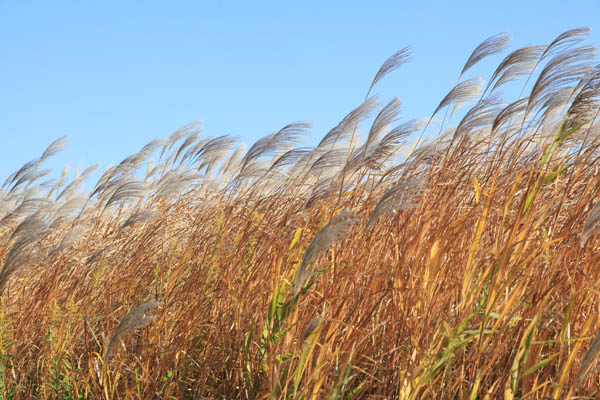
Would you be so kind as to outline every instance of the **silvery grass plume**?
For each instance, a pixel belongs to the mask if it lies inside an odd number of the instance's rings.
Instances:
[[[46,259],[50,258],[55,254],[61,251],[71,247],[82,241],[90,231],[90,227],[86,225],[78,224],[80,225],[73,226],[63,237],[59,245],[48,253]]]
[[[589,33],[590,28],[577,28],[563,33],[553,40],[549,45],[545,47],[541,55],[536,57],[539,50],[534,46],[528,49],[524,48],[509,54],[497,69],[488,85],[497,77],[501,70],[504,70],[503,74],[499,79],[495,87],[500,86],[502,80],[509,81],[525,75],[525,69],[530,69],[529,75],[525,84],[526,85],[532,77],[534,71],[545,59],[568,49],[572,46],[582,41]],[[556,70],[556,63],[561,64],[562,73],[562,78],[568,77],[568,63],[563,54],[554,63],[550,62],[538,77],[535,86],[539,87],[535,91],[536,95],[544,93],[546,89],[558,86],[565,83],[556,79],[556,75],[561,75]],[[532,94],[524,99],[519,99],[507,107],[506,111],[520,108],[525,99],[525,105],[523,121],[531,109],[540,102],[535,102],[533,97],[534,91],[532,88]],[[523,71],[523,75],[518,71],[519,67],[512,71],[510,71],[515,62],[522,63],[527,66]],[[491,132],[494,132],[499,125],[495,122]],[[503,137],[511,136],[508,131],[504,133]],[[537,60],[533,66],[529,65],[537,58]],[[551,96],[552,90],[546,95]],[[540,103],[545,103],[547,99],[545,99]],[[554,71],[551,75],[548,71]]]
[[[11,191],[10,186],[22,176],[38,168],[39,163],[39,159],[35,159],[26,163],[18,170],[12,173],[5,181],[2,186],[2,189],[9,189],[9,193]]]
[[[279,171],[283,171],[299,162],[299,161],[312,153],[314,149],[310,147],[299,147],[287,151],[280,155],[271,165],[266,173],[266,175]]]
[[[198,132],[194,132],[187,135],[186,138],[179,147],[174,156],[173,160],[173,164],[175,164],[181,155],[184,154],[180,162],[183,163],[186,159],[190,157],[191,153],[194,149],[194,148],[190,149],[184,153],[182,152],[200,138],[199,137],[200,133],[198,130]],[[200,146],[207,141],[205,139],[199,143]]]
[[[68,165],[64,165],[60,178],[58,180],[49,190],[46,197],[49,199],[64,185],[67,179],[70,169]]]
[[[311,125],[307,123],[299,122],[287,125],[277,132],[268,135],[256,141],[250,148],[241,161],[241,165],[239,173],[240,176],[248,176],[247,169],[252,168],[255,162],[262,157],[272,155],[285,146],[294,144],[299,142],[301,136],[306,136]]]
[[[332,142],[328,146],[317,147],[301,155],[296,162],[291,165],[287,170],[290,188],[294,188],[296,192],[306,193],[310,186],[322,180],[331,175],[331,170],[335,173],[340,171],[350,151],[349,143],[344,141]]]
[[[265,170],[263,175],[257,181],[271,186],[275,189],[275,192],[282,193],[295,189],[297,190],[299,185],[296,185],[293,167],[297,165],[303,159],[310,155],[314,149],[310,147],[298,147],[283,152],[275,157],[269,168]]]
[[[270,166],[270,161],[265,159],[255,159],[244,167],[239,169],[237,174],[230,183],[229,187],[236,187],[244,181],[250,181],[254,179],[262,177],[268,170]]]
[[[597,369],[597,363],[595,359],[600,351],[600,331],[595,337],[592,342],[588,351],[581,362],[580,367],[576,376],[575,383],[577,388],[581,385],[593,370]]]
[[[188,148],[179,160],[179,163],[177,163],[177,158],[172,154],[165,160],[166,164],[170,164],[174,167],[176,165],[178,166],[174,168],[182,166],[186,161],[189,165],[190,161],[194,154],[198,153],[199,150],[209,142],[212,138],[205,138],[200,140],[192,146]]]
[[[580,242],[580,246],[584,247],[588,240],[597,232],[600,227],[600,200],[593,206],[586,220],[583,230],[581,234]]]
[[[341,168],[347,157],[348,151],[344,149],[334,149],[325,152],[314,161],[307,172],[307,177],[314,177],[319,180],[334,176]]]
[[[246,151],[246,143],[241,143],[233,152],[229,157],[229,159],[223,163],[218,173],[218,177],[221,185],[226,185],[233,177],[236,173],[239,168],[240,168],[243,157]]]
[[[164,174],[164,170],[165,172],[168,168],[166,161],[163,161],[158,163],[154,166],[153,166],[151,161],[149,161],[146,166],[145,181],[149,181],[152,177],[165,175]]]
[[[351,214],[347,208],[337,215],[324,227],[316,234],[309,244],[306,250],[301,264],[298,270],[294,288],[294,297],[298,295],[304,286],[310,275],[309,265],[315,260],[320,253],[326,250],[337,241],[342,239],[350,233],[348,226],[359,219]]]
[[[204,169],[207,176],[211,175],[212,171],[215,167],[233,148],[235,144],[239,139],[236,137],[232,137],[228,135],[224,135],[209,139],[205,144],[194,152],[191,156],[191,162],[196,163],[198,171],[202,171]]]
[[[0,271],[0,297],[11,275],[24,265],[35,261],[39,256],[40,251],[37,247],[39,246],[41,240],[49,233],[48,229],[41,231],[37,229],[37,228],[29,232],[23,232],[16,241],[9,252]]]
[[[319,325],[320,324],[326,320],[325,311],[324,311],[320,313],[319,313],[305,328],[302,334],[303,341],[305,341],[315,330]]]
[[[136,153],[127,157],[120,162],[116,167],[116,173],[119,173],[123,175],[128,175],[129,173],[134,171],[145,163],[150,157],[155,150],[160,147],[164,140],[159,138],[160,139],[155,139],[145,145]]]
[[[158,180],[152,183],[152,188],[154,192],[152,196],[155,199],[168,197],[170,195],[181,194],[192,189],[194,185],[200,178],[199,174],[195,170],[179,169],[177,170],[171,170],[166,173]]]
[[[202,129],[202,121],[195,121],[185,125],[174,132],[166,139],[162,147],[159,159],[161,159],[167,151],[171,150],[172,147],[183,137],[195,136],[196,137],[201,133]]]
[[[349,113],[333,128],[322,138],[316,148],[299,158],[289,169],[289,176],[291,184],[297,188],[303,188],[307,186],[312,177],[318,182],[322,180],[322,172],[329,171],[328,176],[343,171],[344,160],[340,160],[339,165],[334,165],[333,160],[343,150],[346,159],[352,152],[354,145],[348,139],[356,139],[357,135],[356,130],[361,121],[372,116],[379,106],[377,96],[373,96],[367,98],[363,103]]]
[[[124,316],[119,323],[106,347],[104,359],[106,362],[115,354],[118,344],[123,336],[138,329],[140,329],[150,324],[157,315],[148,315],[148,311],[161,305],[161,303],[156,301],[148,301],[132,309],[126,314]]]
[[[97,195],[100,199],[106,191],[115,185],[119,178],[117,177],[118,171],[116,166],[109,166],[104,172],[99,179],[93,189],[90,193],[88,197],[91,198]]]
[[[379,217],[390,211],[397,211],[411,209],[417,207],[416,201],[422,196],[422,187],[424,183],[424,179],[421,177],[417,177],[405,182],[398,183],[386,191],[373,210],[365,227],[365,231],[370,229]]]
[[[50,157],[51,157],[64,150],[67,146],[68,140],[68,136],[65,135],[57,139],[50,144],[43,153],[39,160],[43,162]]]
[[[10,240],[17,238],[25,234],[33,234],[42,235],[48,231],[49,227],[48,223],[36,213],[28,217],[16,227],[9,239]]]
[[[571,86],[559,87],[554,90],[554,94],[546,99],[540,106],[533,118],[528,124],[526,131],[537,133],[538,132],[544,132],[550,126],[556,125],[557,116],[559,119],[571,103],[574,96],[574,92],[575,88]]]
[[[377,142],[371,144],[368,149],[364,145],[353,151],[343,169],[342,174],[354,173],[363,167],[366,167],[372,170],[380,170],[386,162],[394,158],[399,147],[405,143],[407,138],[417,130],[419,126],[413,119],[396,127],[388,132]]]
[[[253,180],[248,182],[250,183],[248,195],[251,197],[258,197],[263,198],[283,194],[288,185],[288,180],[286,163],[291,163],[290,158],[294,158],[293,149],[288,145],[277,150],[271,159],[263,159],[260,168],[255,170]],[[302,158],[299,155],[296,159]]]
[[[85,181],[94,171],[100,167],[99,163],[93,165],[88,167],[78,176],[69,184],[68,184],[56,198],[55,201],[63,199],[69,200],[72,196],[76,195],[78,191],[81,187]]]
[[[508,54],[498,66],[492,75],[484,91],[484,95],[491,86],[490,92],[494,92],[498,88],[506,83],[517,80],[532,73],[537,65],[542,54],[546,47],[542,45],[536,45],[534,46],[526,46],[518,49]]]
[[[12,190],[13,190],[19,185],[13,185],[25,177],[30,177],[34,175],[40,164],[50,157],[61,151],[66,147],[67,141],[67,136],[63,136],[50,144],[39,158],[30,161],[23,165],[20,169],[9,176],[2,186],[3,189],[13,184]]]
[[[496,117],[492,124],[491,128],[492,136],[503,127],[509,128],[511,123],[516,120],[520,120],[524,115],[528,102],[528,97],[525,97],[514,102],[508,105],[501,110]],[[507,136],[508,129],[503,136]]]
[[[395,70],[404,64],[410,61],[411,49],[407,47],[402,49],[395,53],[386,60],[382,65],[376,74],[371,84],[367,93],[366,98],[368,98],[370,93],[375,85],[388,74]]]
[[[364,145],[363,158],[365,157],[370,148],[371,144],[378,140],[380,136],[389,125],[395,122],[399,118],[401,111],[401,104],[399,99],[396,97],[391,101],[379,112],[374,121],[369,132],[367,139]]]
[[[460,74],[461,76],[476,64],[488,56],[499,53],[511,42],[511,36],[505,33],[500,33],[487,39],[477,46],[466,62]]]
[[[453,136],[453,141],[466,135],[474,131],[486,128],[494,122],[503,109],[500,105],[502,101],[500,93],[495,93],[487,97],[480,99],[472,108],[467,111],[455,130]]]
[[[116,188],[109,199],[105,204],[105,208],[113,204],[117,203],[121,203],[132,200],[138,200],[142,199],[146,196],[147,192],[146,182],[142,181],[130,180],[121,183],[116,186]]]
[[[598,116],[600,97],[600,65],[596,65],[592,71],[583,79],[580,82],[574,90],[575,97],[566,115],[575,117],[571,123],[576,126],[585,121],[594,121]]]
[[[557,92],[561,87],[578,82],[586,76],[592,69],[590,62],[595,56],[595,49],[590,46],[582,46],[560,52],[550,60],[542,70],[531,91],[527,109],[527,114],[533,109],[541,106],[546,103],[551,97],[557,94]]]
[[[472,67],[488,56],[501,52],[510,42],[510,36],[504,33],[500,33],[489,38],[484,41],[476,47],[467,60],[458,78],[459,82],[445,97],[431,116],[430,122],[439,110],[454,103],[454,107],[450,113],[450,118],[461,107],[462,103],[473,100],[478,96],[484,81],[477,83],[478,78],[474,78],[461,82],[460,81],[465,73]],[[425,127],[423,132],[428,128],[429,122]],[[446,118],[443,118],[442,127]],[[446,114],[450,111],[448,108]]]
[[[157,149],[165,144],[167,140],[166,138],[158,138],[152,140],[143,146],[140,152],[150,154],[154,153]]]
[[[41,170],[35,169],[31,169],[33,170],[28,171],[22,175],[20,179],[14,183],[12,188],[11,188],[10,192],[15,192],[23,184],[25,188],[37,180],[49,174],[53,170],[49,169]]]
[[[22,201],[16,208],[5,215],[3,217],[0,221],[0,228],[14,226],[28,216],[40,211],[44,212],[52,206],[52,201],[44,198],[29,198]]]
[[[22,192],[14,194],[14,197],[23,200],[29,199],[34,197],[40,195],[41,189],[44,189],[43,188],[41,184],[37,184],[23,189]]]
[[[340,177],[350,175],[355,173],[361,169],[365,164],[366,160],[368,159],[371,154],[366,152],[365,146],[364,145],[356,149],[354,149],[351,153],[349,157],[347,157],[347,161],[344,165],[343,169],[340,173]]]
[[[321,150],[325,150],[325,147],[333,146],[339,142],[349,139],[360,122],[371,117],[379,106],[378,100],[377,96],[370,96],[363,103],[349,113],[333,128],[324,136],[317,146],[317,149]]]
[[[458,83],[454,88],[452,88],[439,104],[433,113],[432,117],[436,115],[443,108],[453,103],[455,104],[453,112],[456,111],[461,104],[467,102],[477,99],[480,96],[483,83],[482,77],[475,77]]]
[[[98,181],[88,197],[91,198],[97,195],[103,199],[110,198],[114,195],[116,191],[126,191],[136,186],[132,182],[136,181],[136,175],[134,171],[146,163],[152,151],[162,143],[160,139],[151,142],[145,146],[136,154],[129,156],[122,160],[120,164],[108,167]],[[144,182],[138,182],[140,185]]]
[[[406,143],[406,139],[412,134],[416,132],[419,127],[415,120],[411,120],[396,127],[391,130],[377,143],[372,148],[365,159],[364,164],[371,169],[377,170],[381,170],[385,163],[399,155],[397,153],[400,147]]]
[[[57,139],[50,144],[45,150],[39,159],[33,160],[27,163],[18,171],[9,177],[5,185],[10,181],[8,185],[12,185],[11,192],[15,190],[24,183],[28,182],[29,184],[52,171],[49,169],[38,172],[38,168],[44,161],[62,151],[66,148],[67,142],[67,136],[62,137]]]
[[[84,207],[88,204],[89,200],[87,197],[74,197],[62,203],[58,203],[54,206],[56,210],[49,219],[53,222],[59,219],[70,219],[76,215],[74,214],[80,214]]]
[[[7,199],[5,198],[5,194],[1,189],[0,191],[0,220],[9,212],[12,210],[12,206],[11,202]]]
[[[44,190],[47,191],[53,187],[58,181],[58,179],[53,177],[52,177],[36,185],[37,186],[39,186],[39,188]]]
[[[592,29],[585,27],[583,28],[576,28],[565,32],[556,37],[546,48],[540,58],[540,61],[544,60],[545,58],[553,55],[566,49],[567,48],[579,43],[586,38],[589,34]]]
[[[418,147],[413,147],[406,153],[404,162],[391,167],[384,173],[384,180],[388,182],[401,179],[408,173],[412,176],[415,176],[423,172],[444,150],[450,146],[451,140],[447,140],[447,134],[453,130],[449,130],[435,141],[422,144]]]
[[[308,195],[306,200],[304,204],[304,209],[309,209],[318,202],[325,199],[330,198],[340,193],[340,181],[335,177],[329,177],[331,178],[326,178],[311,185],[308,185],[307,190]],[[347,193],[349,189],[348,190],[347,186],[341,188],[341,194],[343,195]]]

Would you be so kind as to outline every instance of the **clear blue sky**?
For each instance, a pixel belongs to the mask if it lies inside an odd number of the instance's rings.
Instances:
[[[559,33],[577,27],[592,27],[589,43],[600,46],[600,1],[545,1],[453,2],[445,1],[329,2],[117,1],[0,1],[0,180],[40,153],[53,140],[68,133],[70,147],[50,165],[58,170],[67,162],[73,169],[101,162],[102,169],[135,152],[152,139],[165,136],[188,122],[202,120],[206,136],[229,134],[240,136],[248,143],[293,121],[313,121],[314,142],[362,100],[375,72],[386,58],[404,46],[413,47],[413,61],[386,78],[376,89],[385,102],[398,95],[403,104],[403,120],[426,118],[456,81],[459,72],[474,47],[489,36],[504,31],[513,34],[512,50],[521,45],[549,43]],[[475,72],[489,75],[502,56],[498,56]]]

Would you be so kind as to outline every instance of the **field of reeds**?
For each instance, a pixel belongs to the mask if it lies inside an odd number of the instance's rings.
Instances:
[[[106,170],[96,184],[85,182],[96,166],[87,169],[68,182],[69,171],[52,180],[43,163],[66,145],[64,137],[51,144],[43,154],[7,177],[0,195],[0,399],[145,399],[149,398],[228,399],[588,399],[600,397],[600,379],[596,367],[600,344],[600,241],[595,232],[600,226],[600,136],[599,113],[600,73],[593,47],[586,43],[588,29],[574,29],[545,44],[509,50],[510,37],[501,33],[486,40],[473,51],[457,80],[426,122],[409,120],[400,115],[400,100],[383,101],[373,94],[384,77],[409,61],[410,51],[404,48],[387,60],[375,76],[364,100],[313,146],[305,146],[309,124],[294,122],[246,147],[230,136],[208,137],[194,123],[146,145],[138,152]],[[471,68],[488,56],[501,61],[488,80],[470,77]],[[515,97],[505,101],[499,90],[510,84],[517,88]]]

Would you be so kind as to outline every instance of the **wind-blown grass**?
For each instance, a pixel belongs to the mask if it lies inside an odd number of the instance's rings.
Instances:
[[[446,108],[438,136],[424,134],[431,121],[403,121],[398,98],[382,106],[370,92],[387,75],[409,60],[407,48],[393,55],[376,74],[364,101],[312,147],[301,142],[310,125],[294,122],[246,147],[230,136],[208,137],[196,122],[148,145],[107,170],[87,194],[82,189],[95,165],[68,183],[66,169],[58,180],[40,181],[50,173],[41,164],[67,144],[63,137],[7,178],[0,193],[0,398],[300,398],[495,399],[592,398],[600,395],[600,381],[594,373],[599,350],[600,242],[598,237],[600,130],[598,123],[600,74],[592,47],[583,43],[587,29],[576,29],[558,36],[550,45],[528,46],[500,56],[509,43],[507,34],[495,35],[476,48],[442,102],[432,101],[433,115]],[[501,60],[487,83],[464,75],[487,56]],[[496,90],[509,82],[520,84],[521,94],[506,102]],[[455,113],[459,106],[469,105],[462,116]]]

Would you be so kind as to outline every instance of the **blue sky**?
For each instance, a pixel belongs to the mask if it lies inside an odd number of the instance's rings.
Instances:
[[[512,50],[522,45],[547,43],[565,30],[585,26],[593,28],[588,43],[600,45],[600,0],[573,1],[436,2],[339,2],[95,1],[0,1],[0,138],[0,180],[40,153],[53,139],[69,134],[69,149],[51,162],[57,171],[67,162],[75,170],[101,161],[102,169],[135,152],[152,139],[165,136],[187,123],[201,119],[206,136],[233,134],[249,143],[293,121],[312,121],[314,142],[336,124],[345,114],[361,102],[376,71],[389,55],[406,46],[413,47],[413,61],[387,77],[376,89],[384,102],[398,95],[403,105],[403,120],[426,118],[456,81],[463,64],[476,45],[493,34],[506,31],[513,35]],[[483,74],[489,76],[502,55],[479,65],[469,76]]]

